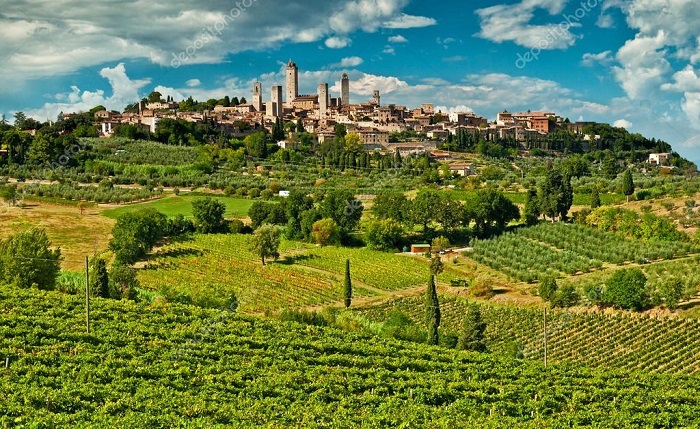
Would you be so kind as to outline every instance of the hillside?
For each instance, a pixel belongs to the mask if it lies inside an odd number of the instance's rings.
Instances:
[[[568,311],[552,310],[547,317],[548,362],[566,362],[598,368],[611,368],[671,374],[697,374],[700,370],[700,321],[696,319],[670,318],[658,318],[620,313],[608,314],[599,312],[579,313]],[[485,337],[488,351],[496,355],[521,353],[526,360],[542,361],[544,353],[543,340],[543,311],[538,308],[519,308],[512,306],[481,302],[479,306],[486,326]],[[421,298],[410,297],[398,299],[379,305],[356,310],[357,315],[376,323],[382,323],[398,312],[405,314],[416,323],[421,324],[425,311]],[[466,299],[456,297],[444,296],[440,298],[442,318],[441,326],[442,336],[455,336],[459,334],[468,303]]]
[[[700,387],[697,378],[592,370],[581,367],[552,365],[546,369],[530,363],[346,333],[332,329],[269,321],[178,305],[149,307],[125,301],[94,300],[92,310],[92,333],[85,334],[83,301],[68,295],[2,287],[0,353],[10,363],[0,371],[0,421],[4,427],[266,427],[495,427],[594,426],[637,427],[642,426],[673,427],[697,424]]]

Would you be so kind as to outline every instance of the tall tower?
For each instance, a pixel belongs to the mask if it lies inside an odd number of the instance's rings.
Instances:
[[[379,90],[374,90],[373,99],[373,103],[378,107],[380,107],[380,94]]]
[[[349,106],[350,102],[350,89],[349,85],[350,85],[348,74],[343,72],[341,80],[341,106]]]
[[[290,59],[288,64],[286,68],[286,100],[287,106],[291,107],[293,101],[297,98],[298,94],[298,69],[296,64]]]
[[[319,119],[325,119],[327,116],[329,104],[329,100],[328,83],[319,84],[317,94],[318,92],[319,112]]]
[[[272,86],[271,95],[271,99],[273,115],[271,116],[279,117],[283,117],[283,109],[282,98],[283,94],[282,87],[278,85],[274,85],[276,86]]]
[[[262,85],[259,81],[254,83],[253,92],[253,106],[255,110],[255,111],[259,112],[263,110],[262,91]]]

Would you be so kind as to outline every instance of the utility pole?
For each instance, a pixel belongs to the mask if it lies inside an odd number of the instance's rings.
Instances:
[[[89,260],[87,255],[85,258],[85,278],[86,282],[85,289],[85,293],[86,315],[86,328],[88,335],[90,332],[90,309],[89,286]]]
[[[544,366],[546,369],[547,365],[547,310],[545,306],[543,314],[543,333],[544,355]]]

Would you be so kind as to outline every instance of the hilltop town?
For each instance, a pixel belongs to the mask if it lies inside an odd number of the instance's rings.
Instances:
[[[590,142],[600,139],[600,135],[586,133],[587,127],[598,125],[593,122],[572,122],[552,111],[500,112],[493,121],[472,112],[437,112],[434,104],[426,103],[414,108],[392,104],[382,105],[380,90],[374,90],[372,99],[364,101],[351,100],[349,75],[343,72],[340,78],[341,93],[336,98],[330,92],[328,83],[319,83],[316,94],[299,94],[299,68],[291,59],[285,67],[286,85],[272,85],[267,100],[262,83],[255,82],[252,89],[252,103],[244,97],[231,99],[227,96],[221,100],[209,100],[204,109],[192,99],[176,102],[169,95],[165,100],[157,92],[123,112],[103,110],[94,113],[101,136],[110,137],[120,125],[129,124],[141,127],[146,131],[154,133],[161,119],[175,119],[198,123],[211,122],[226,136],[239,138],[264,128],[270,132],[278,121],[296,123],[298,128],[313,134],[319,143],[334,138],[336,125],[343,124],[348,132],[356,133],[365,150],[382,151],[392,153],[398,151],[403,155],[437,150],[436,142],[451,142],[461,136],[473,136],[475,141],[509,142],[511,146],[526,149],[537,147],[535,142],[552,141],[551,134],[561,131],[575,135],[578,144],[588,146]],[[295,141],[280,141],[281,148],[294,148]],[[421,135],[424,139],[397,139],[400,134],[412,136]]]

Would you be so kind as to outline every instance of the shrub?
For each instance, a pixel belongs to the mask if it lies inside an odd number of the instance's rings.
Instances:
[[[603,292],[602,301],[606,304],[625,309],[637,310],[641,310],[645,308],[649,305],[649,298],[645,288],[647,279],[639,268],[633,268],[631,269],[625,269],[614,272],[607,281],[605,291]]]
[[[492,287],[487,278],[481,277],[477,277],[472,283],[472,285],[469,289],[470,295],[474,297],[489,299],[494,295],[493,287]]]
[[[573,306],[577,304],[579,300],[579,296],[575,289],[572,285],[567,284],[553,294],[551,298],[551,303],[553,307],[559,307],[564,308]]]
[[[541,298],[546,301],[550,301],[556,292],[557,292],[558,286],[555,279],[552,277],[546,277],[541,280],[538,289],[538,293]]]

